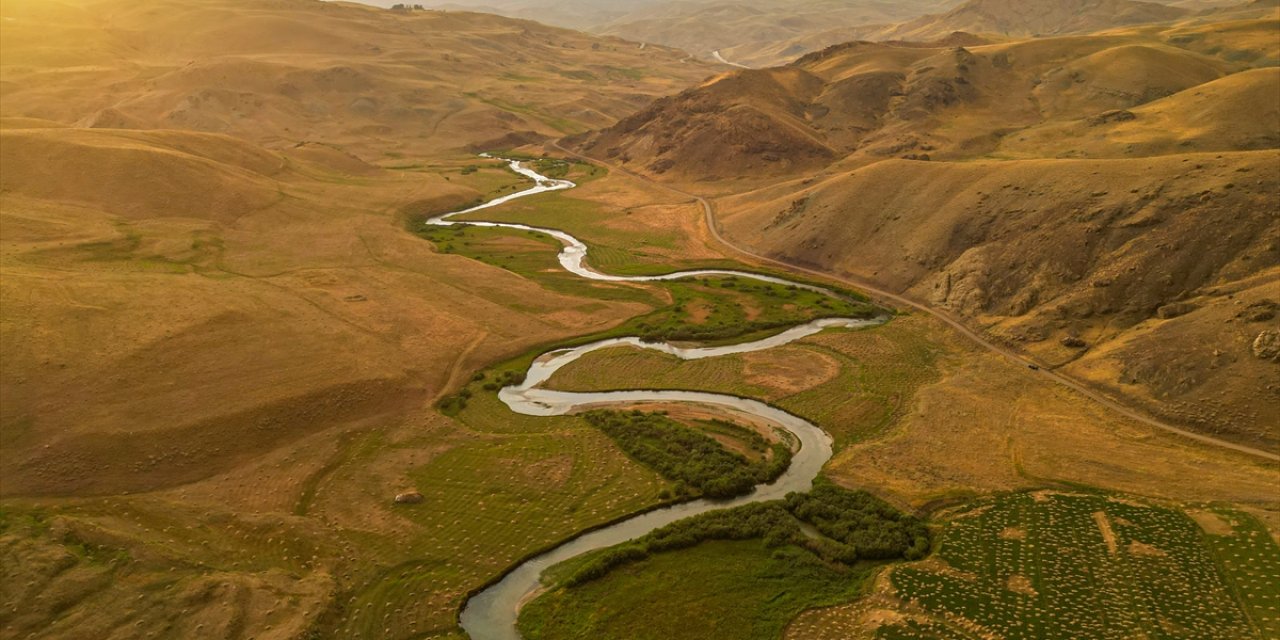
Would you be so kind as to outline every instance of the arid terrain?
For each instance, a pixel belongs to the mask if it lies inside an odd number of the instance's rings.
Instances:
[[[842,44],[780,68],[731,72],[652,106],[601,132],[570,137],[584,152],[708,195],[733,191],[715,202],[726,235],[757,253],[865,281],[957,314],[1043,362],[1178,422],[1240,441],[1275,447],[1280,440],[1280,373],[1265,347],[1274,328],[1280,260],[1275,194],[1280,186],[1280,71],[1265,62],[1276,57],[1275,16],[1216,25],[1178,24],[1084,37],[1049,38],[1004,44],[931,48],[869,43]],[[1222,31],[1235,37],[1226,47],[1218,42]]]
[[[662,506],[750,493],[793,466],[811,471],[797,496],[706,513],[551,567],[519,617],[519,633],[534,638],[839,638],[1072,637],[1095,609],[1132,635],[1269,638],[1280,632],[1280,324],[1280,11],[1273,2],[1044,0],[1016,2],[495,3],[438,11],[307,0],[5,0],[0,5],[0,638],[490,638],[463,619],[467,605],[534,554]],[[627,336],[670,348],[601,347],[556,370],[540,387],[559,394],[658,389],[762,402],[830,436],[824,460],[762,413],[684,401],[611,403],[546,416],[515,412],[510,396],[541,352]],[[441,221],[433,217],[528,189],[529,177],[486,151],[566,186]],[[584,243],[587,277],[566,268],[561,239],[506,223],[558,230]],[[688,269],[732,270],[655,282],[643,278]],[[1101,591],[1079,592],[1080,570],[1106,578]],[[852,319],[791,337],[796,326]]]

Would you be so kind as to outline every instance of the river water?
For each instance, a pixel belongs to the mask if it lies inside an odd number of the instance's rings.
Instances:
[[[761,402],[722,394],[674,390],[645,390],[598,392],[570,392],[545,389],[540,386],[557,371],[589,353],[603,349],[626,347],[653,350],[690,360],[771,349],[830,328],[860,328],[884,323],[885,317],[873,319],[831,318],[812,321],[763,339],[738,344],[712,347],[681,347],[667,343],[648,343],[636,337],[617,338],[545,353],[534,360],[521,384],[500,389],[499,397],[513,412],[538,416],[562,415],[595,408],[653,403],[661,404],[688,403],[718,408],[729,414],[748,415],[790,432],[799,446],[788,469],[773,483],[758,485],[752,493],[729,500],[696,500],[641,514],[573,539],[523,563],[465,603],[459,622],[473,640],[521,640],[516,623],[520,606],[541,589],[540,575],[546,568],[582,554],[630,540],[678,520],[706,512],[756,502],[778,499],[793,491],[807,491],[832,452],[830,436],[811,422]],[[518,160],[506,160],[511,169],[535,181],[533,187],[468,208],[429,219],[426,224],[440,226],[467,225],[536,231],[557,238],[564,246],[558,260],[565,269],[584,278],[615,282],[648,282],[707,276],[734,276],[794,286],[834,296],[839,295],[823,288],[765,275],[742,271],[713,269],[683,271],[654,276],[615,276],[596,272],[584,264],[588,248],[582,241],[560,230],[507,223],[452,220],[457,216],[482,210],[522,198],[575,187],[574,182],[547,178]]]

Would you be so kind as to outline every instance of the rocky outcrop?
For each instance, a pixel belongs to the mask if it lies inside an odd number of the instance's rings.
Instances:
[[[1252,344],[1252,353],[1257,358],[1274,362],[1280,363],[1280,330],[1269,329],[1259,333]]]
[[[1249,305],[1235,317],[1244,319],[1247,322],[1264,322],[1275,318],[1277,309],[1280,305],[1271,300],[1264,299]]]

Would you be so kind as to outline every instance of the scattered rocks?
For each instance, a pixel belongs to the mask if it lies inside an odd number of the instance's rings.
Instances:
[[[1261,332],[1259,334],[1252,343],[1252,353],[1257,358],[1274,362],[1280,363],[1280,330],[1269,329]]]
[[[1087,347],[1087,343],[1081,338],[1074,336],[1065,336],[1059,341],[1064,347],[1073,348],[1083,348]]]
[[[394,503],[399,504],[417,504],[423,502],[424,496],[420,493],[416,491],[410,491],[397,494],[394,499]]]
[[[1136,119],[1136,115],[1130,111],[1126,110],[1109,110],[1098,114],[1089,118],[1087,123],[1091,126],[1098,126],[1111,123],[1132,121]]]

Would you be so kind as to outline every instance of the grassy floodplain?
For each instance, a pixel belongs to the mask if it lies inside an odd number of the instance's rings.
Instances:
[[[538,639],[612,637],[637,628],[656,637],[687,637],[694,620],[715,619],[706,637],[776,638],[784,634],[825,637],[811,622],[815,607],[845,604],[873,591],[874,566],[840,567],[797,548],[780,548],[750,540],[712,540],[693,547],[652,554],[610,568],[604,576],[560,587],[530,604],[520,620],[525,636]],[[677,388],[718,392],[763,399],[820,424],[835,436],[837,449],[877,438],[891,427],[916,389],[935,380],[940,361],[955,356],[920,323],[894,322],[873,331],[823,333],[769,352],[691,361],[625,347],[591,354],[560,371],[548,386],[577,392],[633,388]],[[422,232],[442,250],[480,259],[545,284],[652,305],[655,311],[574,343],[618,335],[641,335],[651,339],[735,342],[828,313],[833,303],[823,299],[778,302],[796,290],[721,277],[651,285],[596,283],[569,276],[553,266],[559,243],[539,234],[463,227]],[[892,569],[886,581],[907,614],[874,632],[881,638],[968,638],[976,627],[1015,637],[1030,628],[1035,637],[1069,637],[1075,621],[1046,600],[1024,602],[1032,591],[1063,592],[1059,600],[1086,612],[1098,602],[1076,597],[1066,573],[1059,585],[1043,578],[1053,567],[1018,566],[1026,575],[999,574],[984,592],[938,583],[955,577],[951,571],[933,572],[944,557]],[[1178,546],[1158,535],[1147,536],[1175,549],[1165,557],[1198,557],[1173,568],[1132,564],[1110,567],[1111,575],[1130,582],[1146,581],[1148,589],[1126,605],[1140,608],[1162,598],[1176,603],[1198,574],[1195,564],[1211,557],[1226,577],[1204,583],[1228,599],[1210,599],[1215,615],[1184,602],[1183,617],[1168,620],[1157,610],[1145,623],[1140,613],[1118,625],[1158,637],[1204,637],[1205,628],[1231,628],[1247,637],[1269,637],[1268,586],[1275,582],[1264,527],[1261,536],[1207,536],[1205,544]],[[468,423],[500,424],[505,409],[490,392],[517,381],[532,352],[482,372],[444,409]],[[1150,533],[1189,521],[1174,507],[1163,516],[1142,512],[1129,518],[1103,510],[1112,537],[1128,525]],[[991,540],[970,542],[961,555],[1005,554],[1000,547],[1023,534],[1002,530]],[[485,218],[566,228],[549,215],[562,204],[550,203],[541,222],[504,209]],[[1089,511],[1087,520],[1072,519],[1061,545],[1079,544],[1091,534],[1077,527],[1098,522]],[[590,230],[601,226],[591,205],[582,204],[573,224]],[[552,571],[561,579],[599,558],[594,553]],[[942,549],[965,547],[949,520]],[[835,316],[867,313],[856,301],[844,301]],[[1159,558],[1140,542],[1119,552]],[[985,501],[1029,494],[1003,494],[979,501],[974,510],[999,511]],[[502,429],[538,428],[519,419],[505,422]],[[1093,499],[1118,504],[1131,503],[1094,494]],[[1232,524],[1248,529],[1251,519],[1245,516]],[[1254,593],[1235,598],[1237,588]],[[1019,629],[1024,614],[1033,622]],[[1093,507],[1075,505],[1064,513]],[[1063,517],[1056,511],[1040,519]]]
[[[922,326],[896,321],[870,331],[825,332],[763,354],[746,354],[686,362],[668,355],[627,348],[612,349],[592,353],[559,371],[549,384],[552,388],[577,391],[597,391],[644,386],[725,393],[765,400],[822,426],[833,435],[837,448],[874,437],[889,427],[915,389],[935,378],[937,360],[947,354],[943,347],[930,340]]]

